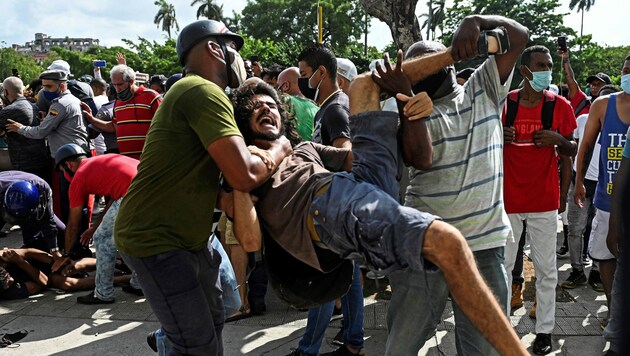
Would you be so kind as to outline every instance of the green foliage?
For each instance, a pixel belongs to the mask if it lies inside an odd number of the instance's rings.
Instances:
[[[571,66],[573,68],[576,79],[580,85],[584,88],[586,84],[586,78],[591,75],[596,73],[603,72],[609,75],[613,83],[620,86],[621,70],[625,59],[630,53],[630,46],[624,46],[604,47],[590,41],[590,36],[585,36],[583,47],[581,51],[572,52],[570,60]],[[568,43],[577,46],[581,42],[577,41]]]
[[[537,45],[542,45],[550,49],[554,63],[554,82],[558,82],[561,77],[560,59],[556,52],[556,41],[558,36],[576,36],[575,30],[563,25],[563,14],[557,14],[556,11],[560,6],[559,0],[455,0],[453,6],[447,10],[444,31],[442,40],[446,45],[450,44],[453,35],[458,26],[465,17],[474,14],[501,15],[514,20],[528,28],[530,38],[528,46]],[[458,64],[456,68],[472,67],[482,62],[482,58]],[[513,88],[523,79],[516,70],[512,82]]]
[[[317,41],[317,2],[298,0],[258,0],[256,1],[249,1],[243,10],[240,22],[243,32],[254,38],[261,39],[270,39],[295,43],[301,46]],[[358,1],[346,0],[323,0],[319,3],[323,6],[323,36],[324,42],[329,43],[334,48],[343,48],[351,42],[360,40],[365,30],[365,13]]]
[[[0,48],[0,82],[5,78],[12,75],[12,70],[13,68],[17,69],[25,85],[29,83],[32,80],[38,78],[41,73],[43,72],[45,67],[42,67],[39,63],[29,56],[17,53],[13,48]]]

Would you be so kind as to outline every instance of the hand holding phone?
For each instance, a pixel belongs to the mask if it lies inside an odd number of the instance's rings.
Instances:
[[[565,36],[559,36],[557,40],[557,44],[558,48],[561,52],[567,52],[568,48],[567,47],[567,37]]]

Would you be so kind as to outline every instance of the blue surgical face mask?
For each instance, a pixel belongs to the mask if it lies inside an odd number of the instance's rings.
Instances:
[[[530,74],[531,72],[533,77],[530,81],[526,76],[526,78],[529,82],[531,86],[536,92],[540,92],[545,89],[546,89],[550,86],[552,79],[552,71],[546,71],[532,72],[530,69]]]
[[[59,96],[58,90],[59,88],[55,91],[54,92],[50,92],[45,90],[43,92],[45,98],[49,101],[51,101]]]
[[[630,95],[630,74],[625,74],[627,75],[622,75],[621,80],[621,87],[622,89],[625,93]]]

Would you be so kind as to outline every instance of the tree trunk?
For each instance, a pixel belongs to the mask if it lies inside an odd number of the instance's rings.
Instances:
[[[368,14],[384,22],[389,26],[394,42],[398,48],[405,50],[416,42],[422,40],[419,23],[415,15],[415,11],[418,0],[361,0]]]

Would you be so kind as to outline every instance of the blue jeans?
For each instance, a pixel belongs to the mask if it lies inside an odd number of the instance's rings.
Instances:
[[[449,292],[442,273],[427,273],[411,269],[388,275],[392,288],[392,297],[388,308],[387,322],[389,334],[386,346],[386,355],[416,355],[427,339],[433,335],[443,313]],[[504,265],[504,247],[473,252],[480,272],[507,314],[508,289],[507,284],[507,277]],[[453,300],[453,307],[456,324],[456,347],[458,355],[492,355],[497,353],[463,313],[458,305]]]
[[[123,254],[123,258],[130,267],[136,271],[141,286],[170,344],[172,348],[171,355],[223,355],[222,332],[224,321],[224,311],[219,273],[221,257],[215,250],[205,248],[199,251],[174,250],[147,257],[131,257]]]
[[[94,296],[102,300],[108,301],[113,300],[115,296],[114,283],[115,263],[117,254],[113,232],[116,218],[122,198],[120,198],[112,203],[110,207],[105,214],[99,226],[93,235],[93,239],[96,251],[96,263],[95,286]],[[137,278],[134,272],[130,281],[131,286],[135,288],[140,288],[137,282]]]
[[[342,257],[357,260],[371,270],[386,273],[410,267],[420,270],[424,269],[424,260],[421,255],[424,233],[436,217],[412,208],[401,206],[398,199],[399,187],[399,180],[402,174],[401,158],[397,142],[398,117],[396,113],[379,111],[355,115],[350,118],[353,149],[353,165],[351,173],[335,173],[328,188],[323,194],[314,197],[309,211],[320,239],[329,249]]]
[[[364,345],[363,315],[364,305],[359,264],[358,266],[355,262],[353,280],[347,294],[341,298],[344,321],[344,327],[343,340],[344,344],[354,349],[363,349]],[[298,350],[303,354],[309,356],[317,356],[319,352],[326,330],[330,322],[333,312],[335,302],[333,301],[315,308],[309,309],[306,329],[304,335],[299,343]]]

